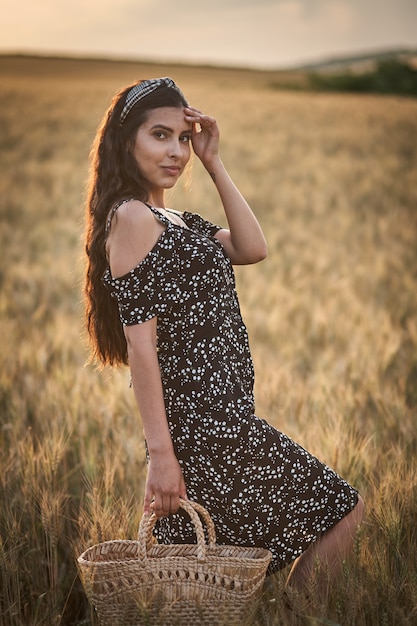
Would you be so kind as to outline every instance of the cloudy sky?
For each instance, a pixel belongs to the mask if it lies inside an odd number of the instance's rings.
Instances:
[[[417,47],[417,0],[130,0],[18,0],[4,5],[0,22],[0,52],[32,52],[114,57],[153,60],[197,62],[271,68],[280,68],[339,55],[372,51],[395,47]]]

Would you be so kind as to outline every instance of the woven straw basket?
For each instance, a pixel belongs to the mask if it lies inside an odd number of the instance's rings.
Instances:
[[[242,625],[248,622],[256,606],[272,555],[267,549],[217,545],[214,524],[207,510],[197,503],[181,500],[181,506],[191,518],[197,535],[197,544],[158,545],[153,542],[152,531],[156,522],[156,515],[143,516],[139,527],[138,540],[113,540],[96,545],[86,550],[78,559],[81,576],[88,598],[94,606],[102,626],[217,626]],[[204,521],[207,531],[207,544],[200,516]]]

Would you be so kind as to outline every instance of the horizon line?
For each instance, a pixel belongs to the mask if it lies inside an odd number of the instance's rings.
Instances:
[[[78,52],[23,50],[0,50],[0,57],[20,57],[59,60],[66,60],[123,63],[134,63],[154,65],[162,65],[192,67],[201,67],[209,69],[220,69],[244,71],[277,72],[302,71],[321,66],[346,62],[356,62],[375,59],[379,57],[398,55],[417,55],[417,48],[398,46],[397,47],[377,48],[349,53],[331,54],[319,57],[313,60],[273,67],[267,66],[242,64],[226,62],[222,63],[205,60],[196,61],[180,59],[173,60],[139,57],[127,55],[117,55],[94,54]]]

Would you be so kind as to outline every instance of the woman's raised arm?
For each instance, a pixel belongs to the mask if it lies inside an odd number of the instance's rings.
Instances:
[[[221,242],[233,264],[249,264],[259,262],[267,256],[267,244],[259,223],[248,204],[232,180],[219,156],[219,130],[215,119],[203,114],[196,109],[190,107],[185,109],[186,120],[192,123],[192,142],[194,151],[210,175],[218,191],[224,208],[229,229],[222,229],[215,235]],[[197,132],[196,123],[200,125],[201,130]]]

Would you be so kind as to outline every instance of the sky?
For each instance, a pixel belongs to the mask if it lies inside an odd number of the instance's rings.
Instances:
[[[417,48],[417,0],[203,0],[64,0],[0,0],[5,4],[1,10],[0,31],[0,52],[55,54],[172,62],[185,62],[273,69],[288,68],[339,56],[371,52],[395,48]]]

